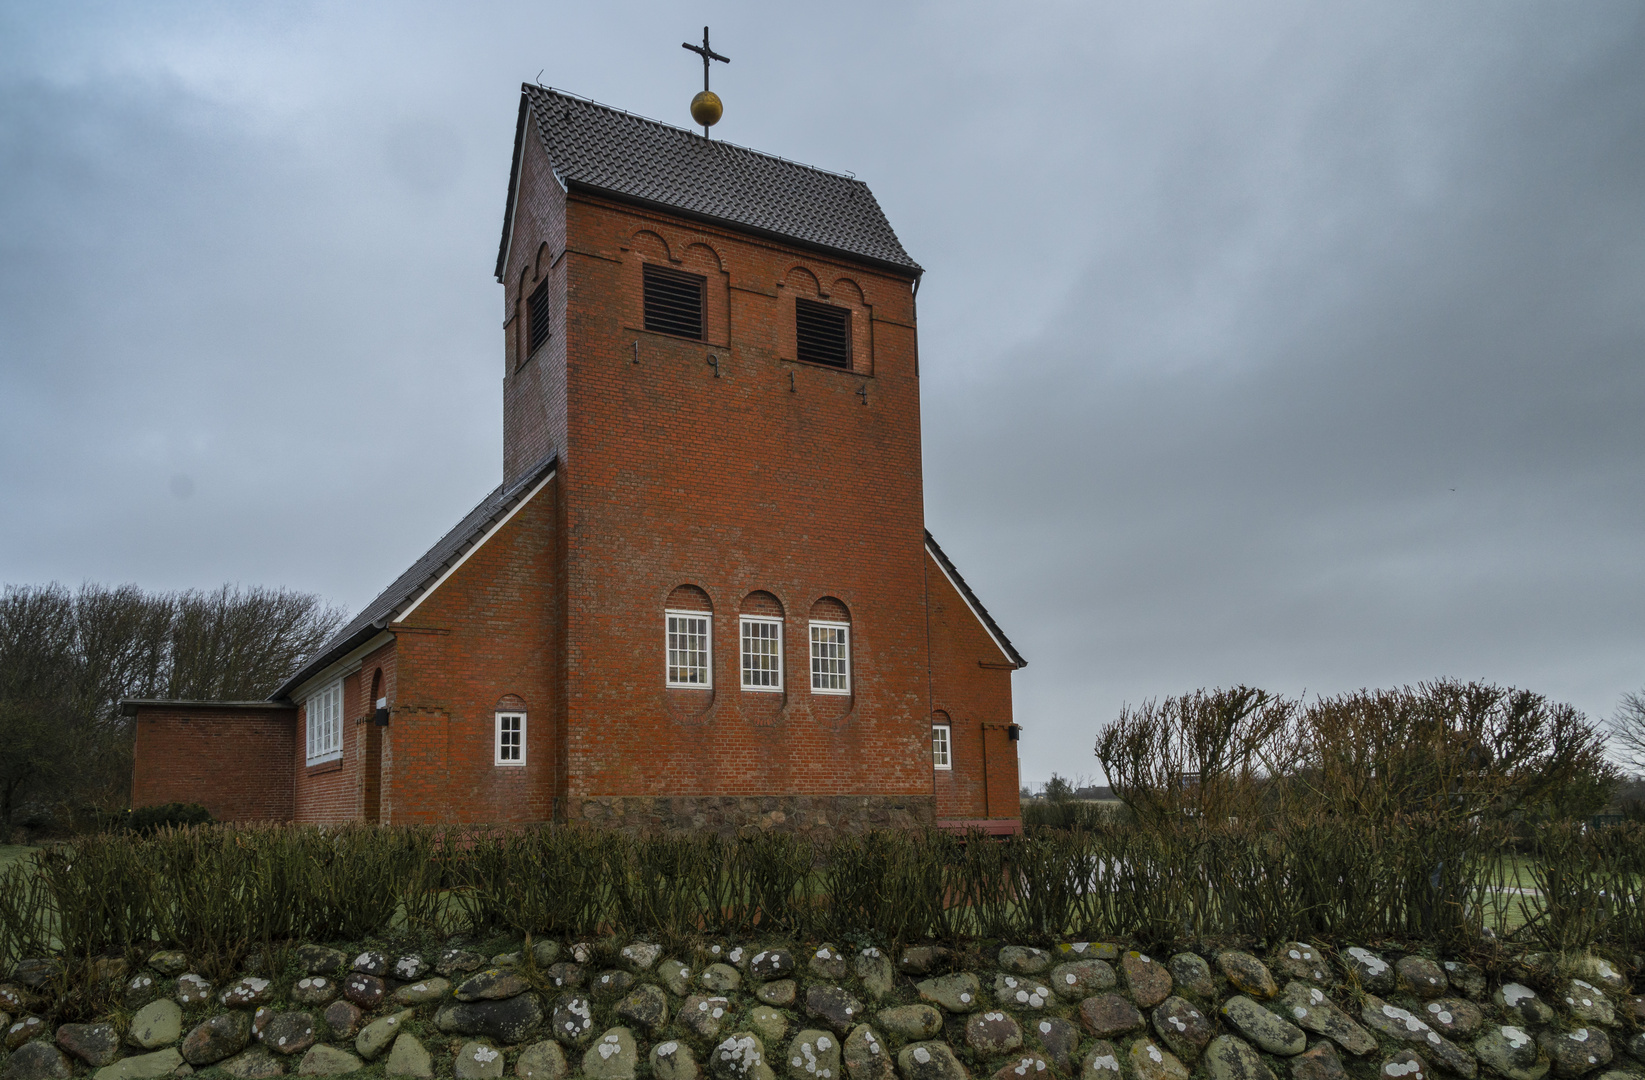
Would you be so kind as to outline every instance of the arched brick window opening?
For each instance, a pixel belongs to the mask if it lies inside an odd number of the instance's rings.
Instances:
[[[850,695],[852,688],[852,636],[849,608],[835,597],[823,597],[813,603],[808,621],[810,690],[815,694]]]
[[[739,616],[739,674],[741,689],[755,693],[781,693],[784,688],[784,625],[782,604],[772,593],[754,590],[743,599]]]
[[[932,713],[931,725],[932,729],[932,761],[934,769],[940,771],[953,770],[953,760],[952,723],[948,713],[942,710],[937,710]]]
[[[691,690],[708,690],[712,688],[712,605],[705,591],[695,585],[680,585],[670,592],[664,612],[666,686]]]

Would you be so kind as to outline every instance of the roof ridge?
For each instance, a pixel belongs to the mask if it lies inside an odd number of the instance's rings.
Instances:
[[[500,282],[508,259],[525,139],[537,139],[562,190],[580,189],[857,260],[916,279],[924,272],[902,245],[871,188],[860,178],[724,140],[709,140],[696,132],[540,83],[523,83],[496,272]]]
[[[568,98],[624,117],[653,125],[691,138],[703,138],[697,132],[636,112],[608,104],[573,92],[539,83],[523,83],[521,88],[538,90]],[[849,170],[834,170],[743,145],[724,139],[705,139],[705,142],[784,164],[837,177],[865,187],[866,183]]]

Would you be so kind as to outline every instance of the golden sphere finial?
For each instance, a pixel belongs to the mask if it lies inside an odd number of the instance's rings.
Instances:
[[[690,113],[697,123],[705,127],[713,127],[723,116],[723,104],[718,95],[706,89],[694,96],[690,104]]]

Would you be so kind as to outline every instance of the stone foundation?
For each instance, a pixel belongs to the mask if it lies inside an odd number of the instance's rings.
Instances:
[[[936,821],[935,800],[932,796],[897,797],[864,795],[834,796],[753,796],[593,797],[568,799],[567,819],[634,834],[647,834],[677,830],[710,831],[727,838],[748,829],[791,833],[821,838],[840,833],[858,833],[873,829],[907,829],[932,826]]]

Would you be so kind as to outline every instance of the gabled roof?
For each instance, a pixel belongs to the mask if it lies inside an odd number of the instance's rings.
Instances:
[[[525,136],[529,133],[539,138],[562,184],[727,225],[916,275],[923,272],[902,247],[869,187],[857,179],[759,152],[533,84],[523,84],[508,199],[496,273],[500,281],[505,272]]]
[[[417,602],[538,487],[553,472],[557,458],[551,455],[505,488],[501,484],[370,603],[271,695],[269,701],[281,701],[305,682],[370,639]]]
[[[1011,663],[1019,668],[1027,666],[1027,662],[1015,648],[984,606],[930,532],[925,530],[926,547],[929,551],[998,647]]]

